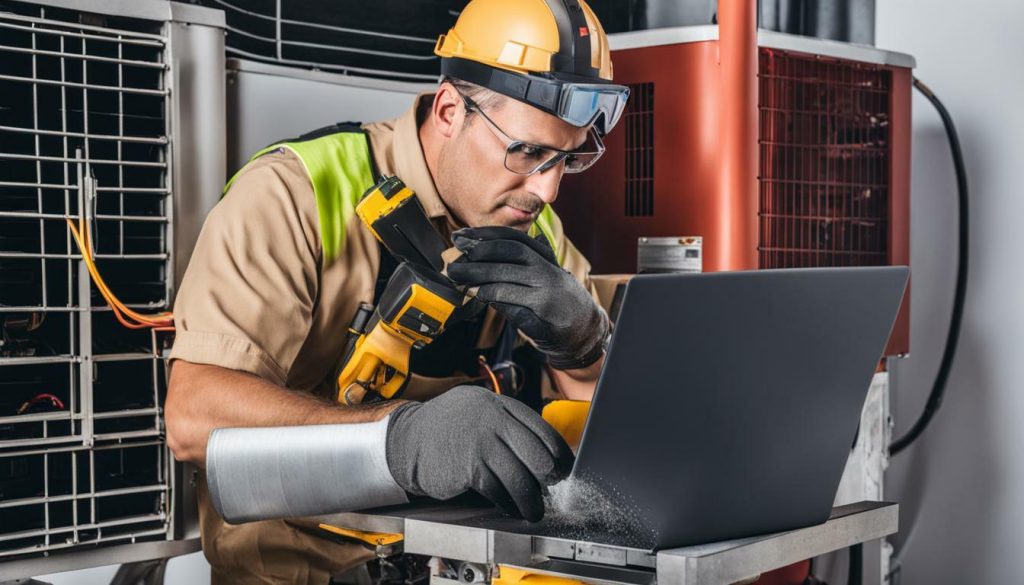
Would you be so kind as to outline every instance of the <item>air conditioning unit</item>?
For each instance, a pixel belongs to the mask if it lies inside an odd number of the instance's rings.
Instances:
[[[684,237],[701,238],[703,271],[832,266],[909,265],[909,226],[912,57],[870,47],[757,30],[750,14],[719,13],[719,25],[666,28],[610,35],[616,82],[630,86],[633,92],[621,122],[608,138],[606,155],[583,175],[566,175],[556,207],[570,237],[591,261],[596,273],[635,273],[639,238]],[[909,352],[909,290],[886,352],[890,356]]]
[[[191,471],[173,460],[166,446],[162,408],[166,390],[167,332],[129,329],[119,324],[91,278],[67,222],[86,222],[92,234],[91,250],[101,275],[125,304],[141,313],[168,310],[206,213],[217,202],[225,174],[224,119],[223,13],[204,8],[155,0],[115,3],[96,0],[4,1],[0,1],[0,581],[82,567],[165,557],[198,549]]]

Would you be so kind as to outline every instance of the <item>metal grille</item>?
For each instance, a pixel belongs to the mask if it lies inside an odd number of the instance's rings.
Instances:
[[[889,127],[891,73],[874,65],[795,55],[761,48],[759,72],[760,152],[760,224],[759,261],[761,268],[879,265],[887,262],[888,236],[890,144]]]
[[[625,123],[625,216],[653,216],[654,209],[654,82],[629,85],[631,94],[623,116]]]
[[[170,460],[162,435],[160,411],[166,383],[163,341],[152,332],[123,329],[92,284],[64,219],[84,217],[91,227],[94,253],[101,273],[126,304],[142,310],[167,309],[170,290],[169,110],[166,80],[168,46],[158,23],[92,16],[71,11],[14,4],[11,12],[0,13],[0,393],[0,558],[105,542],[168,538],[170,527]]]
[[[401,80],[437,80],[441,61],[433,53],[438,34],[448,30],[465,4],[465,0],[436,0],[414,3],[402,2],[384,3],[339,3],[329,0],[199,0],[201,4],[225,11],[227,23],[227,53],[240,57],[298,67]]]

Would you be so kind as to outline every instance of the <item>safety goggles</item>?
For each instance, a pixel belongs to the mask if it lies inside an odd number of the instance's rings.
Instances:
[[[598,122],[602,133],[606,135],[616,125],[624,110],[629,96],[629,89],[624,86],[593,84],[565,84],[562,88],[559,109],[557,115],[562,119],[577,127],[589,126]]]
[[[580,147],[571,151],[567,151],[514,139],[506,133],[470,98],[460,93],[467,111],[475,111],[482,117],[493,134],[506,145],[504,164],[506,169],[516,174],[529,175],[543,172],[565,161],[565,173],[580,173],[594,164],[604,152],[605,148],[599,133],[593,128],[589,128],[587,141]]]
[[[630,91],[628,87],[609,83],[576,83],[554,78],[523,75],[491,67],[461,58],[442,59],[442,74],[472,83],[525,103],[551,114],[577,127],[593,126],[601,136],[607,135],[620,119],[627,103]]]

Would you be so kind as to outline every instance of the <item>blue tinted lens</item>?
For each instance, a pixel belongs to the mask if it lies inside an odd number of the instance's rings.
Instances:
[[[595,118],[598,112],[599,94],[592,92],[574,91],[570,97],[562,116],[565,120],[574,125],[579,126],[585,126],[591,123]]]
[[[581,127],[594,123],[599,115],[603,115],[600,131],[606,134],[615,125],[625,105],[629,90],[623,87],[613,89],[586,87],[569,87],[562,106],[561,115],[562,119],[574,125]]]

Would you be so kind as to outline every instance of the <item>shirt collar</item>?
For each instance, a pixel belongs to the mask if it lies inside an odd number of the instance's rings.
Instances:
[[[450,227],[457,227],[454,219],[439,195],[425,159],[419,137],[419,128],[421,120],[425,118],[433,101],[435,93],[424,93],[417,96],[411,108],[396,120],[394,128],[393,147],[395,174],[410,188],[414,191],[429,218],[439,220],[443,218]]]

